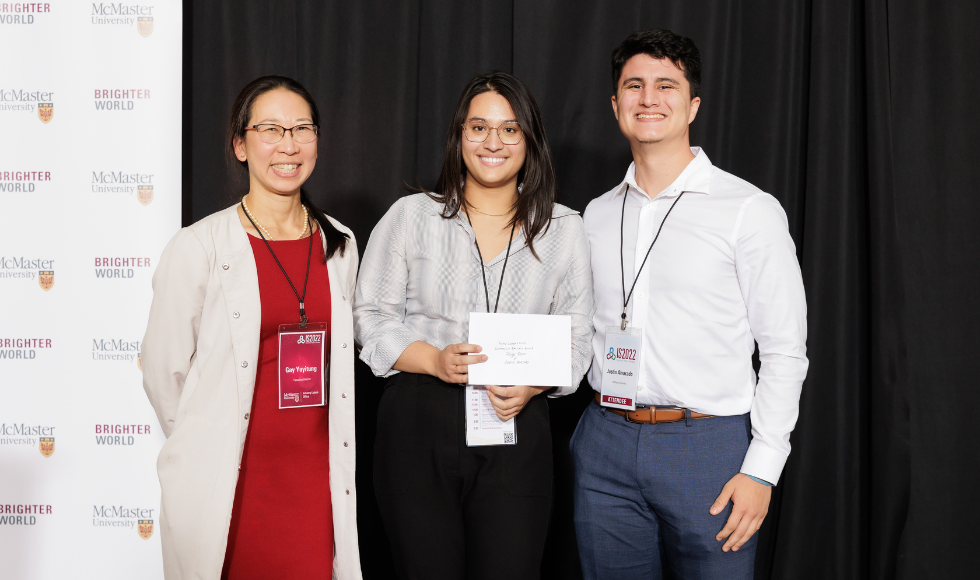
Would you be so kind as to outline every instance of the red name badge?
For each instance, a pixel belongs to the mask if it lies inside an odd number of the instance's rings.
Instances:
[[[327,345],[329,336],[326,323],[307,323],[303,329],[297,324],[279,326],[279,409],[300,407],[321,406],[325,404],[325,389],[327,382]]]

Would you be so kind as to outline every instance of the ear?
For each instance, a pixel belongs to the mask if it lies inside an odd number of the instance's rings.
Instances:
[[[614,116],[618,122],[619,118],[617,103],[617,99],[616,95],[612,95],[614,96],[611,96],[611,104],[614,114]]]
[[[245,162],[247,159],[245,148],[244,140],[239,137],[235,137],[233,142],[234,144],[234,150],[236,157],[240,161]]]
[[[700,97],[694,97],[691,102],[691,109],[689,117],[689,124],[693,122],[697,114],[699,107],[700,101]]]

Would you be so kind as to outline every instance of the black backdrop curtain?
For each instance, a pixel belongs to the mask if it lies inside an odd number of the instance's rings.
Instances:
[[[774,194],[784,206],[799,251],[808,298],[810,367],[790,457],[761,534],[756,573],[758,579],[973,578],[971,532],[979,517],[977,452],[980,398],[971,363],[977,358],[980,232],[976,228],[980,171],[970,139],[980,132],[980,116],[971,105],[980,91],[980,3],[972,1],[897,2],[886,0],[662,0],[602,2],[559,0],[296,1],[213,0],[185,4],[183,201],[185,226],[229,204],[242,191],[230,181],[224,160],[225,127],[233,98],[243,85],[259,75],[284,73],[310,88],[323,113],[319,164],[307,187],[315,201],[354,230],[362,250],[377,219],[403,192],[402,181],[433,185],[442,161],[446,127],[465,80],[490,68],[513,72],[529,85],[541,106],[556,159],[562,202],[581,211],[589,200],[620,182],[631,157],[611,114],[609,54],[634,29],[664,27],[695,39],[703,55],[702,103],[691,142],[702,146],[715,164]],[[359,364],[357,389],[359,518],[362,563],[366,578],[393,578],[387,542],[373,498],[371,464],[379,383]],[[544,570],[545,578],[580,578],[571,517],[568,440],[589,395],[585,389],[551,404],[556,456],[556,499]]]

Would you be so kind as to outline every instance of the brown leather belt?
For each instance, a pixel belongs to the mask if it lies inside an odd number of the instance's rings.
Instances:
[[[695,412],[682,408],[646,407],[638,408],[634,411],[623,410],[609,407],[604,408],[611,412],[624,417],[628,422],[653,424],[673,422],[686,420],[688,411],[692,419],[708,418],[713,416],[711,415]],[[601,397],[600,393],[595,393],[595,402],[601,405]]]

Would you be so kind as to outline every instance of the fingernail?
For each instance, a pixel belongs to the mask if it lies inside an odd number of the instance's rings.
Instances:
[[[732,548],[733,553],[734,552],[737,552],[739,548],[737,547],[736,547]]]
[[[487,361],[488,359],[489,358],[485,355],[483,355],[482,358],[483,361]]]

